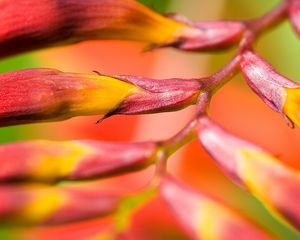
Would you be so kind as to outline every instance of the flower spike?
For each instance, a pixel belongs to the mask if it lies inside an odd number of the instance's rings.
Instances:
[[[189,80],[175,79],[157,80],[127,76],[114,77],[110,76],[90,74],[65,73],[52,69],[27,69],[7,73],[0,75],[0,126],[5,126],[29,123],[64,120],[75,116],[79,116],[101,114],[108,116],[116,114],[135,114],[154,113],[166,111],[174,111],[195,103],[196,99],[202,88],[202,83],[198,80],[193,79]]]
[[[228,240],[235,239],[238,233],[238,239],[250,240],[254,239],[259,240],[270,240],[272,238],[262,231],[263,230],[256,226],[244,217],[229,208],[219,201],[203,193],[197,192],[178,182],[169,176],[168,176],[164,178],[160,187],[160,194],[162,198],[171,209],[179,223],[180,223],[190,237],[196,240],[202,239],[219,240]]]
[[[197,127],[198,137],[203,146],[212,157],[218,165],[232,181],[246,189],[255,196],[268,208],[273,212],[280,216],[293,226],[300,231],[300,210],[299,206],[300,190],[300,174],[294,170],[284,165],[271,154],[263,149],[232,134],[224,130],[207,117],[202,117]]]
[[[290,122],[300,125],[300,84],[288,79],[281,75],[269,64],[257,54],[251,51],[245,51],[242,56],[242,59],[240,65],[243,73],[247,80],[248,84],[252,89],[268,106],[282,115]]]
[[[32,141],[8,144],[0,145],[0,181],[30,180],[35,181],[50,182],[61,180],[75,180],[104,177],[145,168],[155,161],[158,150],[157,144],[151,142],[135,143],[116,143],[87,140],[58,142],[50,141]]]

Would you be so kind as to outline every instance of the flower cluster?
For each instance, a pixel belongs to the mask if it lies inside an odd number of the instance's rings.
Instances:
[[[38,226],[56,225],[114,215],[115,217],[106,229],[100,229],[81,239],[130,239],[129,229],[133,215],[141,205],[146,205],[152,198],[161,198],[170,209],[179,225],[189,238],[222,240],[235,239],[238,232],[239,239],[255,239],[264,240],[273,238],[270,234],[252,220],[208,194],[190,188],[167,173],[167,159],[190,140],[197,139],[228,178],[258,199],[273,214],[300,232],[300,175],[296,170],[284,165],[281,161],[266,150],[223,129],[208,116],[210,100],[216,92],[221,87],[239,71],[243,74],[250,88],[271,108],[283,116],[290,126],[300,125],[300,84],[285,77],[279,73],[253,49],[253,42],[264,32],[289,18],[296,32],[300,35],[300,0],[286,0],[260,18],[244,21],[215,21],[193,22],[177,14],[162,16],[134,0],[15,0],[1,0],[0,5],[0,57],[4,58],[27,51],[76,43],[87,40],[128,40],[145,42],[148,49],[171,47],[184,51],[217,51],[238,44],[237,54],[230,62],[213,75],[196,79],[153,79],[137,76],[119,75],[111,76],[96,72],[92,74],[62,72],[54,69],[38,68],[17,70],[0,75],[0,127],[63,120],[76,116],[101,115],[99,123],[106,118],[119,114],[149,114],[174,111],[196,104],[195,115],[183,129],[168,139],[158,141],[132,142],[109,142],[90,140],[49,141],[45,140],[26,141],[0,145],[0,221],[13,228],[11,239],[44,239],[31,232]],[[140,170],[152,165],[157,168],[150,185],[131,194],[100,190],[94,180]],[[66,183],[59,184],[63,180],[70,180]],[[89,180],[84,183],[77,180]]]

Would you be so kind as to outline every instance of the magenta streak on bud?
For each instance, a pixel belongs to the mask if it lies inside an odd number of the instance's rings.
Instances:
[[[175,15],[170,17],[191,27],[192,31],[187,31],[186,35],[183,35],[180,40],[176,43],[174,43],[174,46],[182,50],[190,50],[194,51],[196,50],[203,51],[207,51],[223,49],[231,46],[237,43],[241,39],[243,34],[246,29],[243,22],[235,21],[216,21],[196,22],[192,22],[183,16]]]
[[[284,116],[286,116],[283,112],[283,108],[286,96],[285,88],[296,88],[300,86],[299,84],[288,79],[279,74],[275,69],[257,54],[251,51],[247,51],[243,53],[242,58],[240,65],[243,73],[247,80],[248,84],[259,97],[270,107]]]
[[[237,234],[239,239],[250,240],[254,239],[258,240],[269,240],[272,238],[262,231],[263,230],[253,224],[253,223],[243,216],[227,207],[223,203],[216,199],[203,193],[196,191],[178,182],[169,176],[166,176],[163,180],[160,186],[160,194],[162,198],[171,209],[178,221],[191,239],[199,240],[200,239],[223,240],[231,240],[236,238]]]
[[[300,1],[298,0],[291,0],[289,4],[289,14],[291,22],[295,30],[298,34],[300,37]]]
[[[89,186],[87,184],[80,186],[56,186],[50,187],[46,185],[2,185],[0,188],[0,197],[1,201],[0,208],[0,221],[3,221],[7,223],[28,224],[59,224],[86,219],[93,218],[109,214],[115,210],[119,203],[120,197],[116,195],[99,190],[97,186]]]
[[[191,104],[195,104],[198,96],[204,84],[199,81],[199,79],[192,79],[188,80],[184,79],[165,79],[161,80],[132,76],[120,76],[113,76],[126,82],[133,84],[143,89],[144,91],[135,94],[128,97],[124,102],[120,104],[118,108],[113,111],[108,113],[106,117],[116,114],[141,114],[156,113],[166,111],[173,111],[181,109]]]
[[[0,145],[0,166],[0,181],[25,180],[43,181],[50,182],[60,180],[75,180],[109,176],[126,172],[134,171],[145,168],[154,162],[158,150],[156,144],[151,142],[131,143],[117,143],[87,140],[82,141],[68,141],[64,142],[44,141],[32,141]]]
[[[239,176],[239,172],[238,163],[235,155],[237,151],[244,148],[248,148],[257,151],[261,151],[262,149],[242,139],[239,139],[234,136],[226,131],[207,117],[202,117],[199,121],[197,128],[198,136],[201,143],[210,156],[215,160],[219,167],[224,171],[226,175],[236,183],[244,187],[243,179]]]

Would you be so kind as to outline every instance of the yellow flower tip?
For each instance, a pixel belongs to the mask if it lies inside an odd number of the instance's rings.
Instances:
[[[162,45],[166,45],[170,43],[176,42],[183,34],[188,29],[190,29],[186,24],[179,22],[156,13],[150,9],[147,8],[140,3],[139,9],[144,14],[144,19],[139,20],[144,23],[137,27],[139,28],[142,26],[141,31],[142,31],[140,35],[142,41],[148,42],[152,44]],[[134,38],[138,37],[135,34]]]
[[[300,126],[300,88],[287,88],[285,89],[286,97],[283,107],[283,113],[294,123],[299,126]]]
[[[95,34],[97,39],[118,39],[138,41],[144,42],[156,45],[165,45],[177,41],[181,31],[185,28],[185,24],[177,22],[162,15],[145,6],[137,1],[129,0],[113,0],[99,3],[100,8],[103,8],[103,11],[106,11],[105,15],[101,14],[97,17],[98,26],[96,26],[94,22],[88,20],[88,24],[85,27],[86,31]],[[86,13],[86,17],[90,19],[90,13]]]
[[[257,196],[262,199],[266,202],[273,201],[272,196],[281,188],[283,179],[288,178],[294,174],[276,158],[271,154],[261,151],[256,151],[245,149],[240,151],[239,171],[242,178],[246,186]],[[274,189],[274,184],[276,186]]]
[[[114,109],[129,96],[142,90],[134,85],[120,80],[112,77],[99,75],[83,75],[82,77],[87,79],[89,83],[90,87],[84,86],[83,90],[79,89],[79,93],[73,103],[71,111],[76,115],[78,114],[83,115],[91,115],[100,113],[105,114],[113,110]]]

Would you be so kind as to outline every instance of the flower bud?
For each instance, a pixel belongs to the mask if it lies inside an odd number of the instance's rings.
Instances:
[[[162,16],[134,0],[86,0],[82,1],[74,0],[55,1],[51,0],[16,0],[13,2],[9,0],[2,0],[0,3],[0,57],[5,57],[36,49],[70,44],[88,40],[105,40],[109,39],[141,41],[148,43],[153,46],[173,46],[183,50],[203,50],[228,46],[236,42],[241,36],[245,28],[243,24],[238,22],[214,22],[194,23],[176,20]]]
[[[145,168],[155,161],[158,148],[156,144],[151,142],[137,143],[115,143],[87,140],[82,140],[78,141],[67,141],[63,142],[45,141],[32,141],[0,145],[0,166],[0,181],[25,180],[29,180],[47,182],[51,182],[61,180],[76,180],[109,176],[126,172],[135,171],[139,169]]]
[[[288,79],[281,75],[269,64],[264,60],[257,54],[251,51],[247,51],[243,53],[241,63],[241,69],[243,73],[247,80],[248,84],[257,95],[270,107],[285,117],[289,122],[291,121],[298,125],[300,124],[299,103],[299,93],[300,86],[299,84]]]
[[[253,144],[231,134],[214,123],[208,117],[203,117],[200,121],[197,130],[199,139],[206,151],[210,154],[217,164],[231,180],[248,190],[252,194],[258,198],[263,204],[273,212],[282,217],[298,230],[300,230],[300,209],[298,201],[300,197],[300,176],[298,172],[282,164],[279,160],[263,149]]]
[[[128,96],[140,90],[131,84],[126,83],[110,77],[99,76],[95,74],[81,74],[65,73],[51,69],[27,69],[10,72],[0,75],[0,126],[4,126],[17,124],[50,121],[61,120],[80,115],[104,114],[115,108]]]
[[[2,0],[0,3],[1,14],[0,15],[0,56],[4,57],[8,56],[26,51],[47,47],[70,44],[86,40],[101,39],[119,39],[141,41],[158,44],[163,44],[177,40],[177,35],[185,29],[184,25],[168,19],[156,13],[134,0],[86,0],[82,1],[74,0],[55,1],[51,0],[17,0],[13,2],[9,0]]]
[[[76,116],[102,114],[108,116],[116,114],[129,114],[152,113],[167,111],[174,111],[182,108],[190,104],[194,104],[202,86],[199,80],[189,80],[175,79],[157,80],[127,76],[114,77],[101,75],[91,74],[66,73],[51,69],[27,69],[7,73],[0,75],[0,126],[6,126],[20,124],[63,120]]]
[[[0,185],[0,197],[1,201],[0,208],[0,221],[5,221],[5,223],[18,224],[59,224],[69,222],[82,220],[90,218],[94,218],[109,214],[117,209],[119,201],[119,197],[110,193],[99,190],[97,186],[84,184],[76,186],[60,186],[34,185]]]
[[[163,181],[160,187],[160,194],[166,203],[172,210],[177,220],[192,239],[228,240],[234,239],[238,236],[239,239],[249,240],[256,239],[262,240],[271,239],[267,234],[244,217],[229,208],[222,203],[215,199],[202,193],[193,190],[176,181],[170,177],[166,177]]]

